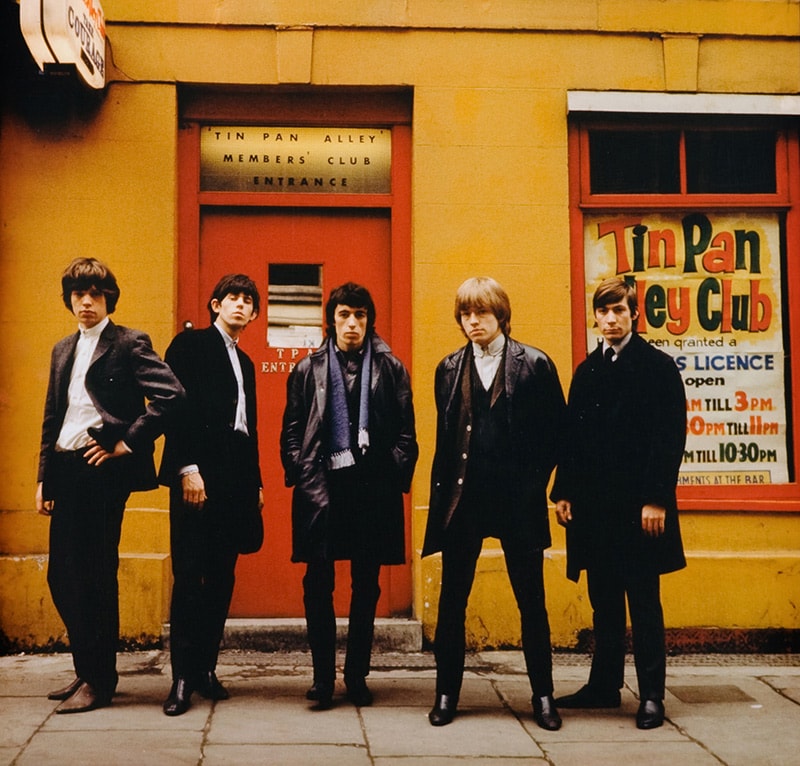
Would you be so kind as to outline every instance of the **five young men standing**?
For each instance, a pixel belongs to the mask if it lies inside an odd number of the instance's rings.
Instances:
[[[686,433],[683,384],[672,360],[636,336],[636,291],[619,278],[604,281],[594,295],[593,312],[604,343],[576,369],[566,407],[556,368],[545,353],[510,338],[511,302],[495,279],[468,279],[457,291],[454,316],[468,343],[442,360],[435,375],[437,427],[424,555],[442,551],[443,568],[435,642],[436,698],[428,719],[433,726],[449,725],[456,713],[464,668],[466,607],[484,537],[499,538],[522,621],[522,644],[531,686],[534,717],[540,727],[556,731],[562,724],[557,708],[616,707],[623,680],[626,596],[630,608],[641,703],[636,726],[647,729],[662,725],[665,667],[664,632],[658,577],[685,565],[674,496]],[[229,274],[216,285],[208,305],[212,326],[176,335],[162,363],[145,335],[110,323],[119,293],[113,274],[95,259],[75,259],[62,278],[64,303],[79,320],[80,333],[60,342],[54,349],[43,425],[36,510],[51,517],[48,583],[70,637],[77,678],[48,696],[62,701],[57,713],[82,712],[109,704],[116,685],[118,542],[124,506],[130,491],[156,487],[152,441],[166,429],[167,439],[159,479],[170,488],[170,516],[174,583],[171,613],[172,687],[163,709],[170,717],[187,711],[194,691],[217,701],[229,697],[214,671],[232,593],[237,556],[261,547],[263,494],[258,454],[255,371],[251,360],[236,346],[241,332],[259,314],[259,292],[250,277]],[[304,601],[314,677],[306,696],[321,710],[333,706],[336,634],[333,600],[335,561],[350,560],[352,592],[344,679],[349,700],[363,707],[374,699],[367,686],[381,566],[405,561],[405,529],[402,494],[409,492],[418,453],[411,388],[407,370],[375,332],[375,306],[366,288],[349,282],[332,291],[326,306],[327,339],[322,348],[300,361],[289,376],[280,447],[287,485],[292,487],[293,562],[305,562]],[[550,636],[543,581],[543,551],[551,544],[545,488],[558,461],[552,494],[558,522],[567,528],[568,577],[586,569],[597,644],[588,684],[574,694],[554,700]]]

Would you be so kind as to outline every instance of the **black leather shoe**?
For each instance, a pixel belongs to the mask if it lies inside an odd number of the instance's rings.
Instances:
[[[69,714],[86,712],[110,705],[110,698],[101,697],[89,683],[82,681],[77,690],[57,707],[55,712],[58,714]]]
[[[78,689],[81,685],[82,682],[80,678],[75,678],[70,684],[62,688],[50,692],[46,697],[50,700],[65,700],[72,696]]]
[[[435,703],[428,715],[429,721],[433,726],[444,726],[450,724],[453,720],[455,716],[457,707],[457,699],[451,695],[438,694]]]
[[[551,731],[556,731],[560,729],[562,725],[562,720],[556,708],[555,701],[551,695],[539,697],[532,697],[532,703],[534,719],[538,726],[543,729]]]
[[[642,701],[637,712],[636,719],[636,725],[638,729],[653,729],[662,726],[664,722],[665,712],[664,706],[662,700],[656,700],[651,699]]]
[[[327,710],[333,707],[333,695],[334,689],[333,685],[322,682],[316,682],[306,691],[306,699],[318,703],[311,708],[314,710]]]
[[[322,690],[323,684],[315,682],[307,691],[305,696],[307,700],[314,701],[318,700],[320,696]]]
[[[573,694],[564,696],[556,699],[555,703],[559,708],[577,709],[619,708],[621,704],[621,698],[619,690],[610,690],[596,689],[587,684]]]
[[[178,716],[184,714],[190,708],[192,691],[191,687],[185,678],[179,677],[173,683],[168,697],[163,704],[163,711],[168,716]]]
[[[204,698],[218,701],[229,699],[230,695],[217,677],[214,671],[209,671],[202,674],[198,685],[197,690]]]
[[[374,699],[372,694],[363,678],[351,680],[345,680],[346,688],[346,696],[349,701],[358,707],[366,707],[372,705]]]

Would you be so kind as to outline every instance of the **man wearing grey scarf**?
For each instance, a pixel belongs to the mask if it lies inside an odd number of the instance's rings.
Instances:
[[[418,452],[409,372],[375,331],[375,305],[366,287],[349,282],[333,290],[326,305],[327,341],[319,350],[300,361],[289,376],[280,448],[287,486],[294,486],[292,509],[293,561],[307,563],[303,584],[308,637],[313,659],[313,684],[305,696],[320,710],[332,707],[335,681],[336,622],[333,601],[336,560],[350,561],[352,587],[344,677],[347,699],[358,707],[372,704],[373,698],[365,679],[369,672],[374,622],[380,592],[379,577],[382,564],[402,564],[405,560],[405,528],[403,494],[409,491]]]

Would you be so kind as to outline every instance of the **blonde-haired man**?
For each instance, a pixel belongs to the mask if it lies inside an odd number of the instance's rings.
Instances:
[[[465,613],[484,537],[500,538],[521,617],[523,650],[533,694],[531,699],[536,723],[544,729],[558,730],[562,723],[554,703],[550,635],[543,580],[543,550],[551,545],[545,489],[556,460],[557,439],[565,403],[556,368],[546,353],[510,338],[511,305],[506,291],[492,277],[474,277],[462,283],[456,294],[454,316],[468,343],[441,360],[434,377],[437,414],[436,450],[432,469],[430,507],[423,556],[442,551],[442,580],[435,644],[437,671],[435,704],[428,717],[433,726],[449,725],[455,715],[463,676],[465,653]]]

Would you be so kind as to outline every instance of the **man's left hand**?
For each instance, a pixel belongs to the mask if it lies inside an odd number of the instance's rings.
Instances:
[[[652,537],[657,537],[663,534],[665,529],[666,509],[660,506],[649,504],[642,507],[642,528],[645,534]]]

